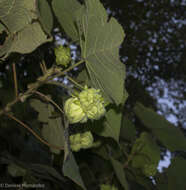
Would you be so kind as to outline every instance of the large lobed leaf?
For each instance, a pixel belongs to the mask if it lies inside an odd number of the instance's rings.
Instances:
[[[0,52],[0,57],[5,56],[3,57],[7,57],[11,52],[25,53],[29,53],[36,49],[37,47],[43,43],[50,41],[52,39],[47,39],[46,35],[43,31],[41,27],[39,22],[35,20],[38,19],[38,11],[37,7],[36,0],[0,0],[0,21],[6,26],[7,38],[2,46],[1,45]],[[6,28],[2,28],[3,25],[1,25],[0,30],[1,33]],[[51,13],[49,9],[47,9],[47,14],[51,16]],[[41,23],[44,22],[44,20],[41,14],[40,19],[41,17]],[[42,8],[42,15],[43,13],[44,12]]]
[[[58,20],[62,27],[65,31],[69,37],[70,37],[75,41],[79,39],[79,37],[77,29],[75,24],[76,18],[78,15],[79,10],[82,8],[81,4],[76,0],[53,0],[52,2],[52,6],[55,14],[58,19]]]
[[[137,103],[134,109],[135,112],[137,116],[147,128],[149,128],[152,132],[164,146],[165,146],[171,151],[183,150],[184,152],[186,149],[186,139],[180,129],[176,127],[169,122],[163,117],[155,112],[151,109],[147,108],[141,104],[139,103]]]
[[[11,33],[14,33],[19,31],[24,28],[24,27],[30,23],[31,23],[32,19],[36,19],[37,17],[36,13],[36,8],[35,4],[36,0],[0,0],[0,19],[2,23],[6,26]]]
[[[21,31],[16,35],[15,36],[12,40],[12,44],[10,50],[9,48],[9,52],[14,52],[23,53],[29,53],[35,49],[40,45],[45,42],[50,41],[42,30],[41,25],[40,27],[39,23],[35,22],[36,23],[30,24],[27,26]]]
[[[87,68],[94,87],[101,89],[105,98],[111,102],[118,104],[123,103],[124,89],[125,69],[124,65],[120,62],[119,55],[119,48],[123,40],[125,35],[121,25],[112,17],[108,22],[108,19],[106,11],[102,5],[98,0],[87,0],[85,2],[86,8],[84,9],[84,13],[78,24],[79,31],[83,31],[83,38],[81,38],[81,42],[82,57],[85,59]]]
[[[47,1],[48,0],[38,0],[39,17],[39,19],[43,26],[45,30],[49,35],[51,31],[53,26],[53,16],[49,5]]]

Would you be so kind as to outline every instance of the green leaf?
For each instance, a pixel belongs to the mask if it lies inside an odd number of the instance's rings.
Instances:
[[[15,36],[12,42],[12,45],[9,51],[9,53],[12,52],[16,52],[26,54],[24,53],[29,53],[36,49],[38,46],[46,42],[51,41],[51,39],[47,39],[47,37],[44,33],[39,24],[40,23],[34,22],[36,23],[31,24],[26,27],[16,35]]]
[[[168,186],[167,184],[168,188],[166,189],[171,190],[176,190],[174,189],[185,190],[186,188],[186,177],[185,173],[186,169],[186,160],[180,157],[178,157],[174,158],[171,162],[171,164],[167,171],[168,181]]]
[[[107,118],[99,121],[97,121],[92,124],[96,127],[93,127],[93,129],[98,135],[106,137],[110,137],[119,142],[119,137],[120,133],[121,123],[122,113],[114,109],[110,109],[108,112],[107,111],[105,117]]]
[[[32,107],[39,113],[38,118],[38,119],[40,122],[44,122],[47,123],[48,121],[49,114],[48,111],[48,104],[44,103],[37,99],[31,99],[30,102],[31,107]],[[53,112],[53,109],[52,110]]]
[[[79,169],[79,168],[72,153],[73,152],[69,152],[69,153],[65,160],[64,161],[63,166],[63,170],[64,176],[66,176],[73,180],[73,181],[84,189],[86,189],[86,187],[85,187],[80,174]]]
[[[135,137],[136,139],[136,133],[137,135],[136,130],[134,124],[128,119],[125,117],[124,117],[122,122],[121,133],[120,131],[120,136],[125,139],[130,141],[134,141]]]
[[[106,11],[102,5],[98,0],[85,0],[86,8],[82,17],[82,18],[78,24],[78,28],[83,31],[84,38],[81,38],[81,44],[82,56],[86,62],[86,66],[88,70],[90,77],[95,88],[101,89],[106,100],[119,104],[123,101],[124,91],[125,67],[120,61],[119,56],[119,48],[124,38],[124,32],[121,25],[115,20],[117,19],[112,18],[107,22],[108,19]]]
[[[22,29],[32,21],[32,19],[36,19],[37,17],[35,4],[36,0],[18,0],[20,1],[12,0],[1,0],[0,3],[0,19],[7,27],[11,33],[14,33],[21,30]]]
[[[58,118],[54,119],[49,119],[48,124],[45,124],[42,129],[42,132],[41,130],[42,135],[47,142],[53,145],[55,145],[59,147],[64,147],[64,131],[62,125],[61,118]],[[60,150],[55,148],[50,147],[51,152],[56,153],[54,154],[59,154],[60,152]]]
[[[53,180],[52,178],[56,179],[60,181],[64,181],[64,179],[58,171],[52,167],[48,165],[38,164],[29,164],[29,166],[28,166],[31,171],[32,169],[32,172],[34,172],[38,174],[38,173],[42,175],[42,176],[46,176],[50,178],[49,179]]]
[[[145,126],[151,130],[153,134],[157,137],[159,141],[171,151],[183,150],[184,152],[186,149],[186,139],[180,129],[176,127],[169,122],[163,117],[158,114],[151,109],[147,108],[141,104],[139,103],[137,103],[134,109],[135,113]]]
[[[78,32],[76,27],[75,22],[78,16],[78,12],[79,13],[81,12],[79,11],[82,7],[80,3],[76,0],[67,0],[69,1],[63,0],[53,0],[52,3],[53,9],[55,14],[58,19],[58,20],[62,27],[65,31],[68,36],[72,38],[73,41],[75,41],[79,39],[79,37]]]
[[[0,3],[0,21],[8,28],[9,34],[3,45],[1,47],[0,52],[0,56],[4,56],[5,59],[11,52],[25,53],[29,53],[36,49],[38,46],[45,42],[47,42],[51,40],[52,39],[47,39],[47,37],[41,28],[40,24],[39,23],[35,21],[38,17],[37,13],[36,0],[18,0],[20,1],[12,0],[1,0]]]
[[[5,42],[1,47],[0,45],[0,57],[5,56],[5,57],[8,55],[6,55],[9,50],[10,50],[13,38],[12,37],[8,37]]]
[[[138,139],[137,139],[132,148],[132,153],[135,154],[134,158],[132,160],[133,165],[134,165],[138,168],[140,168],[144,166],[142,165],[137,164],[137,159],[138,161],[141,157],[143,159],[145,156],[146,158],[146,160],[144,159],[144,164],[149,163],[153,163],[158,165],[160,158],[160,150],[158,145],[157,145],[149,134],[145,132],[143,132]]]
[[[41,28],[40,24],[36,22],[35,23],[28,25],[22,30],[17,33],[18,34],[11,35],[8,37],[3,45],[0,50],[0,56],[4,56],[6,57],[12,52],[24,53],[23,54],[29,53],[36,49],[39,45],[43,44],[43,43],[51,41],[51,39],[47,39],[47,37]]]
[[[40,15],[39,19],[43,26],[45,30],[49,35],[51,31],[53,26],[53,16],[49,5],[47,1],[48,0],[38,0],[38,7]]]
[[[3,26],[4,25],[0,23],[0,34],[5,30],[7,29]]]
[[[118,161],[112,158],[111,157],[111,162],[114,169],[116,175],[119,181],[124,188],[125,190],[129,190],[128,182],[127,182],[125,174],[123,167],[123,165]]]
[[[50,144],[60,147],[64,147],[64,130],[62,124],[61,118],[51,118],[54,111],[54,109],[50,104],[44,103],[39,100],[35,99],[33,99],[30,104],[38,113],[39,111],[38,120],[47,124],[44,124],[41,133],[45,140]],[[60,150],[55,148],[50,147],[51,152],[58,154],[60,153]]]

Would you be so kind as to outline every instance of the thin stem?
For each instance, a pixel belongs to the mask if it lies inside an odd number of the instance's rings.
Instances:
[[[65,148],[54,145],[50,144],[44,140],[38,135],[36,134],[38,133],[36,133],[27,125],[21,121],[17,118],[12,115],[11,115],[7,113],[4,115],[8,115],[7,116],[15,121],[25,128],[31,133],[41,142],[49,147],[54,148],[59,150],[63,150]]]
[[[30,85],[30,87],[25,93],[21,94],[15,99],[11,102],[10,102],[6,105],[4,109],[0,110],[0,115],[1,115],[9,111],[10,111],[11,107],[21,100],[22,101],[24,101],[29,97],[40,87],[53,79],[64,75],[71,70],[76,67],[85,62],[83,61],[85,60],[82,60],[80,61],[75,64],[71,66],[65,70],[61,72],[57,72],[56,74],[56,70],[53,71],[48,78],[47,78],[41,82],[42,81],[38,81],[33,84]]]
[[[40,67],[43,75],[45,74],[45,70],[42,63],[40,63]]]
[[[40,62],[40,67],[42,71],[43,75],[47,72],[47,68],[45,63],[43,59],[41,63]]]
[[[64,111],[60,108],[61,107],[57,104],[50,98],[44,94],[38,91],[35,91],[36,94],[44,98],[48,101],[52,103],[63,115]]]
[[[71,77],[66,75],[67,78],[79,88],[82,90],[83,88],[84,90],[84,87],[78,83],[72,78]]]
[[[42,60],[42,63],[45,73],[47,72],[47,68],[44,60]]]
[[[14,62],[12,66],[13,68],[13,72],[14,84],[15,96],[17,99],[18,95],[18,89],[17,76],[16,69],[16,65]]]
[[[57,74],[53,77],[51,78],[53,79],[57,77],[58,77],[62,76],[66,74],[66,72],[68,72],[86,61],[82,60],[73,65],[69,67],[65,70],[60,73]]]
[[[73,90],[71,88],[67,86],[60,82],[54,81],[50,81],[45,84],[47,84],[59,86],[69,90]]]

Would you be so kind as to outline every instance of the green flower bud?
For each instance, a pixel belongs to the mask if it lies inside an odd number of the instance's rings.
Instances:
[[[79,122],[83,123],[87,121],[88,118],[93,120],[97,120],[101,118],[100,117],[104,115],[106,111],[104,106],[104,102],[103,98],[100,93],[100,90],[97,90],[93,88],[88,89],[86,86],[85,89],[76,96],[78,97],[75,97],[71,98],[66,101],[64,109],[66,114],[68,118],[70,123],[75,123]]]
[[[82,133],[76,133],[78,134],[71,135],[69,139],[70,139],[70,144],[72,151],[76,151],[76,152],[80,150],[80,149],[84,149],[91,148],[93,144],[94,140],[94,139],[90,131],[87,131],[87,132],[80,134]]]
[[[146,164],[143,169],[143,171],[144,175],[148,177],[153,176],[155,176],[157,171],[157,164]]]
[[[61,44],[60,46],[56,47],[54,51],[55,52],[56,60],[57,65],[61,65],[66,67],[69,63],[71,59],[71,53],[70,48],[62,46]]]
[[[81,148],[81,138],[80,133],[72,135],[69,137],[70,142],[70,146],[72,150],[73,151],[78,152]]]
[[[92,119],[97,120],[102,116],[104,115],[106,111],[104,106],[104,102],[103,98],[100,93],[100,90],[98,90],[93,88],[87,89],[89,88],[85,87],[85,91],[84,89],[79,95],[80,102],[83,109],[89,119]]]
[[[94,140],[92,133],[89,131],[86,132],[82,134],[81,135],[81,148],[86,149],[92,147]]]
[[[66,115],[68,119],[71,124],[76,123],[78,122],[83,123],[87,121],[87,117],[83,110],[79,101],[78,98],[72,98],[74,97],[70,98],[65,102],[64,108]]]

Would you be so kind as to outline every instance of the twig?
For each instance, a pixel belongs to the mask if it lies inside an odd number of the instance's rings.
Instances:
[[[72,78],[70,76],[66,75],[67,78],[79,88],[82,90],[83,88],[84,90],[84,87],[78,83]]]
[[[50,98],[44,94],[38,91],[35,91],[36,94],[44,98],[48,101],[52,103],[61,113],[65,113],[63,111],[58,104],[57,104]]]
[[[65,70],[59,73],[59,71],[56,75],[56,70],[53,71],[50,76],[51,76],[53,77],[49,77],[42,81],[38,81],[33,84],[31,84],[29,88],[25,93],[21,94],[15,99],[11,102],[10,102],[6,105],[4,109],[0,110],[0,115],[1,115],[9,111],[10,111],[11,107],[17,103],[17,102],[22,101],[23,101],[29,97],[40,87],[45,84],[49,81],[55,78],[65,75],[66,73],[67,72],[78,66],[83,63],[84,63],[84,60],[82,60],[77,63],[71,66]]]
[[[42,71],[43,75],[47,72],[47,68],[45,63],[43,59],[41,63],[40,61],[40,67]]]
[[[44,73],[46,73],[47,69],[46,65],[44,60],[42,60],[42,64],[44,69]]]
[[[45,74],[45,70],[42,63],[40,63],[40,67],[43,75]]]
[[[15,96],[17,99],[18,95],[18,89],[17,76],[16,69],[16,65],[14,62],[12,66],[13,70],[13,72],[14,84]]]
[[[63,84],[63,83],[55,81],[50,81],[45,84],[47,84],[59,86],[69,90],[73,90],[71,88],[66,85]]]
[[[12,115],[11,115],[7,113],[4,115],[8,115],[7,116],[15,121],[25,128],[31,133],[41,142],[49,147],[54,148],[59,150],[63,150],[65,148],[61,147],[54,145],[50,144],[46,141],[44,140],[28,126],[17,118]]]

